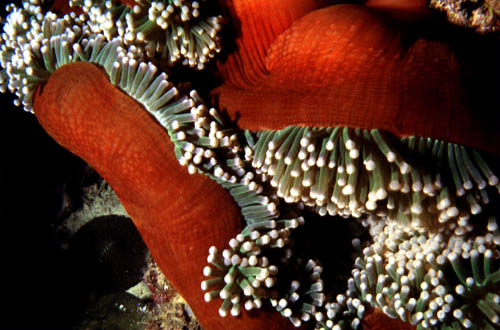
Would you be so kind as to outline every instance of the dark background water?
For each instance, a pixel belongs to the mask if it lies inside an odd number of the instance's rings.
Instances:
[[[0,95],[0,149],[2,153],[0,165],[0,188],[2,192],[0,211],[2,241],[1,254],[3,315],[0,328],[5,329],[68,329],[71,321],[82,308],[81,291],[65,254],[59,247],[53,228],[60,218],[63,205],[63,190],[69,179],[81,166],[78,158],[56,144],[41,128],[33,115],[13,106],[11,95]]]

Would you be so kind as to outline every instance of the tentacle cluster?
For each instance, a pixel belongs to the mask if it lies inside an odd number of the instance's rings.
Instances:
[[[373,307],[380,308],[388,315],[411,323],[420,328],[494,328],[499,326],[500,300],[500,236],[495,205],[498,200],[500,185],[489,159],[478,150],[430,138],[410,137],[397,138],[386,132],[345,127],[317,128],[293,126],[277,131],[269,130],[258,132],[242,131],[228,124],[215,108],[207,108],[195,90],[183,95],[153,61],[176,53],[175,48],[189,63],[191,49],[203,48],[208,39],[192,37],[198,32],[214,39],[208,29],[219,30],[218,21],[208,27],[195,13],[199,7],[196,3],[139,1],[132,7],[113,1],[71,1],[75,5],[82,6],[84,14],[59,17],[52,13],[43,13],[40,1],[32,0],[21,9],[11,5],[1,38],[0,59],[5,70],[0,73],[2,91],[9,89],[18,96],[17,104],[32,112],[31,100],[38,85],[46,81],[58,67],[72,62],[83,61],[98,64],[108,75],[112,84],[137,101],[165,127],[173,143],[177,159],[192,174],[197,172],[207,175],[226,188],[239,206],[246,224],[242,232],[230,241],[228,248],[221,251],[212,246],[203,272],[207,278],[202,284],[206,300],[222,299],[219,315],[238,315],[242,309],[259,308],[267,301],[296,326],[312,320],[318,329],[358,328],[366,310]],[[353,241],[359,250],[351,275],[346,281],[347,289],[334,297],[324,288],[330,279],[323,277],[323,269],[319,261],[301,257],[294,245],[293,235],[306,220],[301,215],[306,208],[322,215],[353,217],[369,230],[372,240],[367,242]],[[182,26],[192,17],[200,25],[204,32],[188,31]],[[181,28],[183,32],[176,39],[165,34]]]
[[[321,215],[338,215],[358,218],[371,214],[416,227],[435,228],[457,219],[462,214],[474,215],[481,212],[481,206],[488,203],[490,194],[500,191],[499,181],[478,151],[474,149],[430,138],[407,137],[397,140],[384,132],[376,129],[369,130],[353,129],[346,127],[324,128],[313,128],[292,126],[279,131],[258,131],[254,152],[247,157],[256,171],[277,190],[277,195],[289,203],[303,202],[314,209]],[[413,158],[411,165],[408,159]],[[488,189],[494,187],[494,192]]]
[[[155,1],[145,0],[133,2],[133,6],[129,6],[118,0],[74,0],[70,2],[74,6],[80,5],[82,9],[89,17],[89,25],[93,33],[103,33],[109,41],[119,35],[126,45],[134,45],[144,50],[149,58],[157,58],[163,62],[167,61],[172,64],[178,61],[184,64],[201,70],[210,59],[220,51],[220,42],[218,34],[221,28],[221,16],[204,16],[205,1],[187,1],[183,0],[165,1]]]
[[[324,286],[321,276],[323,269],[321,265],[310,258],[305,264],[300,259],[296,260],[290,258],[284,263],[287,268],[295,270],[297,275],[292,281],[282,281],[280,293],[270,300],[272,305],[285,317],[287,317],[296,327],[301,326],[303,322],[308,322],[322,314],[318,311],[322,308],[325,301]],[[290,265],[290,263],[297,263],[297,265]]]
[[[473,229],[468,223],[468,217],[462,218],[457,226],[463,229],[461,235],[445,233],[418,232],[393,221],[386,225],[372,219],[368,220],[375,241],[363,250],[362,256],[356,259],[352,276],[348,281],[348,289],[345,294],[338,295],[335,302],[326,305],[327,319],[319,323],[323,329],[331,328],[350,317],[354,324],[358,324],[365,311],[373,307],[383,310],[387,315],[410,323],[422,329],[442,327],[460,328],[494,329],[499,325],[498,315],[500,308],[498,294],[500,277],[498,244],[500,240],[497,219],[492,216],[487,221],[482,220],[485,234],[477,236],[471,235]],[[344,315],[338,311],[347,311]]]
[[[276,294],[270,290],[275,285],[278,267],[270,262],[268,258],[262,255],[262,249],[280,248],[286,245],[291,232],[286,227],[288,222],[283,220],[277,225],[278,229],[270,229],[263,226],[254,226],[250,232],[250,228],[230,241],[230,249],[225,249],[220,255],[215,247],[211,247],[208,261],[210,265],[205,267],[204,275],[211,278],[203,281],[201,287],[206,291],[205,298],[207,302],[219,297],[224,300],[219,310],[219,314],[224,317],[230,311],[233,316],[239,315],[242,307],[248,310],[262,307],[262,300]],[[275,222],[269,227],[276,227]]]
[[[73,55],[72,45],[79,43],[83,47],[87,47],[84,40],[102,38],[109,42],[118,38],[123,48],[132,51],[137,59],[166,61],[172,64],[181,58],[183,64],[200,69],[220,50],[219,39],[217,34],[220,29],[220,17],[199,17],[201,8],[198,2],[174,1],[171,5],[160,1],[140,1],[132,9],[118,1],[72,1],[72,5],[82,5],[83,14],[72,13],[59,17],[53,12],[46,12],[42,9],[43,1],[39,0],[23,1],[23,7],[19,8],[14,5],[7,5],[6,9],[9,14],[3,26],[3,32],[0,38],[0,63],[4,70],[0,71],[0,90],[4,92],[8,89],[17,96],[16,105],[22,105],[28,111],[32,111],[32,97],[37,86],[48,79],[51,73],[60,66],[70,62],[86,60]],[[164,23],[160,18],[168,14]]]
[[[273,187],[278,197],[288,203],[303,203],[320,214],[359,218],[370,230],[373,241],[356,260],[356,265],[344,294],[339,294],[334,302],[327,302],[324,309],[312,313],[319,328],[358,327],[366,310],[376,306],[390,316],[426,328],[445,324],[456,327],[482,323],[482,327],[493,327],[498,324],[497,313],[499,307],[494,293],[499,289],[496,279],[498,266],[500,236],[497,221],[489,204],[490,199],[498,200],[499,183],[484,156],[477,150],[429,138],[408,137],[397,139],[382,131],[353,129],[345,127],[325,128],[289,127],[280,131],[264,131],[256,133],[248,144],[253,147],[247,151],[245,160],[253,166],[258,176]],[[475,249],[475,265],[466,270],[458,271],[458,260],[469,259],[470,252]],[[484,300],[480,314],[470,303],[464,304],[463,296]],[[487,264],[488,271],[482,273],[477,270],[478,263]],[[451,269],[456,270],[449,278],[443,275]],[[467,285],[467,277],[469,286],[457,290],[456,285]],[[475,267],[476,280],[470,271]]]
[[[8,5],[7,10],[10,14],[5,22],[0,40],[1,44],[0,51],[0,63],[4,70],[0,72],[0,87],[3,92],[8,89],[17,96],[16,105],[22,105],[26,111],[32,111],[32,97],[37,86],[42,82],[46,81],[52,72],[62,65],[71,62],[73,58],[68,57],[72,44],[80,39],[85,33],[82,28],[85,17],[74,14],[65,16],[61,18],[50,12],[43,14],[39,3],[25,3],[23,10],[12,5]]]

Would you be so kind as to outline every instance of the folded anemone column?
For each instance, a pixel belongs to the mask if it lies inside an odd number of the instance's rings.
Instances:
[[[240,212],[228,193],[210,179],[199,174],[190,175],[185,168],[181,167],[175,157],[174,146],[165,130],[135,101],[110,84],[109,77],[96,66],[88,63],[67,64],[57,70],[35,96],[34,110],[41,125],[63,146],[83,158],[109,182],[126,208],[147,244],[153,257],[180,294],[186,299],[204,328],[214,330],[222,327],[235,328],[262,329],[264,322],[277,329],[286,328],[287,324],[276,314],[264,319],[250,318],[248,314],[228,322],[218,316],[218,305],[205,303],[200,285],[209,247],[213,245],[224,247],[229,239],[240,231]]]
[[[487,151],[498,155],[498,130],[496,126],[498,102],[490,98],[500,86],[473,86],[482,75],[471,75],[471,71],[490,70],[499,73],[492,57],[463,52],[469,42],[474,45],[474,39],[464,39],[462,44],[455,39],[445,37],[446,26],[434,24],[419,0],[413,2],[367,1],[366,6],[338,5],[315,10],[297,19],[284,31],[280,30],[264,52],[248,36],[262,35],[265,41],[274,31],[261,22],[271,11],[253,12],[248,20],[240,15],[242,29],[253,30],[237,40],[240,51],[230,55],[219,67],[225,82],[212,92],[212,100],[243,128],[253,133],[247,157],[257,171],[274,189],[282,202],[303,204],[319,213],[362,219],[374,240],[356,260],[347,291],[326,304],[328,320],[319,315],[321,327],[330,327],[346,323],[347,315],[362,315],[368,307],[377,307],[386,314],[423,328],[448,326],[468,328],[478,322],[491,329],[498,324],[498,281],[492,278],[498,275],[498,210],[488,202],[498,198],[498,181],[486,159]],[[290,295],[277,308],[283,310],[295,303],[296,296]],[[489,294],[481,297],[473,295],[486,287]],[[492,274],[489,262],[495,259],[496,269]],[[354,327],[357,323],[355,317],[349,325]],[[345,304],[349,313],[342,313]],[[469,309],[477,303],[478,309]]]
[[[35,114],[42,125],[59,143],[85,159],[113,186],[163,271],[189,303],[205,329],[282,329],[305,325],[319,329],[439,327],[493,329],[500,323],[500,287],[498,205],[500,185],[495,172],[499,130],[487,116],[489,103],[468,93],[466,58],[422,22],[428,18],[422,1],[368,1],[365,6],[343,5],[326,6],[328,1],[286,0],[247,0],[219,1],[225,18],[203,14],[214,10],[203,1],[69,1],[79,12],[65,15],[46,12],[42,1],[30,0],[21,9],[11,5],[2,36],[2,87],[18,95],[17,103]],[[352,238],[352,270],[346,275],[325,276],[323,265],[340,263],[337,250],[321,258],[294,241],[313,218],[312,211],[335,223],[341,216],[367,230],[367,236],[348,231],[340,234]],[[172,85],[165,72],[177,64],[200,70],[222,49],[219,34],[223,20],[235,30],[233,44],[216,65],[223,84],[210,92],[214,103],[225,112],[207,107],[196,91],[185,92]]]
[[[44,12],[38,1],[24,2],[24,8],[8,6],[9,14],[2,38],[2,89],[14,92],[18,98],[15,103],[34,113],[41,124],[58,143],[81,157],[99,172],[112,186],[134,221],[156,261],[179,292],[188,302],[203,327],[207,329],[261,329],[268,326],[276,329],[287,328],[290,323],[274,313],[263,319],[248,314],[226,321],[219,316],[217,303],[206,304],[200,285],[209,247],[214,245],[223,248],[241,229],[241,215],[237,206],[226,191],[207,177],[199,174],[192,175],[176,159],[177,149],[167,131],[147,110],[168,109],[181,112],[188,111],[196,104],[190,96],[178,96],[179,92],[152,63],[139,61],[140,54],[123,52],[127,44],[120,39],[107,40],[104,34],[90,32],[92,28],[84,23],[92,20],[84,13],[91,8],[83,8],[83,14],[59,16],[51,12]],[[183,64],[200,69],[211,50],[201,51],[195,55],[179,54],[168,59],[173,63],[183,56],[187,59]],[[198,41],[197,46],[214,42],[208,37]],[[138,75],[150,77],[138,87]],[[207,29],[212,29],[215,36],[217,26],[203,25]],[[197,103],[198,112],[206,110],[203,105]],[[116,66],[119,62],[121,70],[117,73]],[[171,43],[172,50],[178,46]],[[130,9],[116,5],[126,11]]]

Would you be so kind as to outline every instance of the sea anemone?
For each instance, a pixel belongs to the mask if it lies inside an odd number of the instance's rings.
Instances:
[[[205,1],[185,1],[181,0],[169,1],[107,1],[101,0],[93,1],[71,0],[71,6],[81,6],[82,11],[88,15],[87,23],[93,33],[101,33],[105,35],[108,41],[118,35],[126,45],[135,45],[143,49],[149,58],[157,57],[160,61],[172,64],[179,60],[184,64],[202,70],[206,64],[220,49],[218,33],[220,29],[221,16],[206,16],[208,9]]]
[[[218,69],[224,83],[212,92],[212,102],[227,113],[207,107],[196,91],[184,93],[167,80],[166,69],[182,54],[189,65],[202,69],[207,54],[218,49],[216,34],[221,20],[186,22],[200,6],[197,2],[154,2],[72,1],[72,5],[82,5],[82,14],[71,13],[61,17],[41,9],[39,1],[32,0],[21,9],[11,5],[2,36],[2,87],[15,93],[26,110],[33,111],[54,138],[94,166],[115,189],[147,242],[151,241],[152,254],[198,314],[202,307],[194,296],[199,291],[180,279],[200,265],[186,265],[187,260],[200,260],[200,248],[210,251],[201,286],[206,301],[222,299],[218,312],[223,317],[262,307],[267,302],[296,326],[310,321],[317,329],[360,327],[367,312],[374,308],[417,327],[494,328],[500,321],[499,233],[496,206],[500,185],[494,170],[498,146],[487,142],[498,137],[498,130],[486,130],[480,118],[486,110],[474,108],[462,95],[461,66],[452,49],[441,41],[422,38],[418,29],[404,25],[412,10],[412,5],[393,11],[373,0],[365,6],[334,5],[317,10],[324,3],[304,1],[288,4],[277,1],[232,1],[227,10],[242,33],[235,41],[238,51],[229,53]],[[321,263],[334,263],[307,255],[293,243],[308,220],[306,210],[323,216],[352,218],[368,230],[370,238],[353,237],[354,267],[345,279],[345,291],[329,291]],[[242,319],[249,328],[258,324],[245,315],[229,323],[236,327]],[[191,174],[205,174],[187,179],[182,169],[172,163],[173,156]],[[120,143],[101,143],[99,136],[120,136]],[[215,328],[218,323],[204,313],[202,325]],[[178,255],[161,256],[174,250],[174,246],[188,246]],[[220,250],[229,233],[234,236],[226,249]],[[164,128],[147,127],[153,117]],[[246,224],[236,236],[240,215]],[[193,201],[199,201],[194,212],[188,208]],[[170,33],[167,27],[190,32]],[[416,1],[416,11],[422,16],[420,1]],[[177,195],[181,184],[190,188]],[[282,323],[273,318],[270,328]],[[208,249],[211,236],[216,244]],[[225,194],[213,181],[230,193]]]

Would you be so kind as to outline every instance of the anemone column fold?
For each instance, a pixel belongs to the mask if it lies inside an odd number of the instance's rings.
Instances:
[[[218,314],[218,302],[204,303],[200,284],[208,250],[211,245],[221,248],[241,230],[240,211],[226,191],[209,178],[199,174],[191,175],[176,160],[172,144],[166,131],[136,102],[111,85],[106,75],[97,67],[88,63],[75,63],[61,67],[50,78],[46,85],[39,89],[34,101],[35,114],[42,127],[61,145],[82,158],[102,175],[113,188],[129,213],[150,250],[153,257],[170,281],[188,302],[204,329],[286,329],[292,326],[287,320],[274,312],[264,317],[245,313],[239,317],[221,318]]]
[[[375,128],[386,130],[398,136],[411,136],[430,137],[498,153],[498,145],[490,142],[500,139],[500,131],[494,123],[499,117],[492,111],[496,104],[488,107],[481,93],[471,93],[471,71],[478,71],[468,65],[485,61],[479,53],[465,61],[463,54],[457,54],[453,45],[439,37],[430,37],[431,26],[426,20],[412,23],[397,21],[385,13],[393,13],[385,2],[373,1],[374,8],[352,5],[337,5],[316,9],[298,18],[271,41],[260,59],[265,69],[257,69],[243,61],[236,71],[229,60],[221,66],[221,70],[244,72],[253,79],[244,83],[229,75],[222,85],[212,92],[212,100],[242,128],[254,130],[279,129],[292,125],[324,127],[341,126],[370,129]],[[239,18],[250,31],[247,35],[265,34],[266,26],[257,23],[268,15],[261,13],[251,20],[243,15]],[[248,51],[243,47],[228,56],[230,60],[244,56]],[[482,81],[476,81],[488,90],[495,91]],[[248,42],[246,36],[236,44]],[[497,64],[491,63],[493,69]]]

